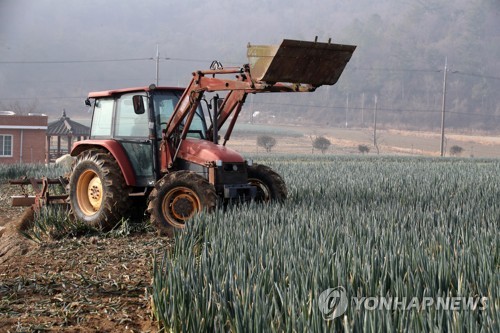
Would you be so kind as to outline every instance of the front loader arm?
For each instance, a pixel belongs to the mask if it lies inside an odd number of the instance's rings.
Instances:
[[[250,63],[240,68],[221,68],[195,72],[190,83],[176,106],[164,132],[163,144],[176,149],[171,152],[169,167],[171,167],[176,158],[182,142],[186,137],[197,108],[205,92],[229,91],[217,116],[217,122],[208,129],[208,134],[215,132],[213,126],[217,126],[218,132],[232,114],[232,118],[224,139],[224,144],[228,141],[242,107],[248,93],[277,92],[312,92],[322,85],[332,85],[336,83],[355,50],[356,46],[302,41],[285,40],[278,46],[260,45],[254,46],[248,45],[247,55]],[[221,79],[215,75],[236,75],[236,79]]]
[[[174,134],[179,132],[180,125],[186,120],[183,126],[189,128],[190,123],[186,117],[190,114],[194,114],[205,92],[247,90],[252,89],[252,81],[232,80],[216,78],[215,75],[224,74],[230,74],[241,73],[244,71],[239,68],[232,68],[230,69],[224,69],[200,71],[193,73],[193,77],[189,85],[184,92],[175,108],[173,113],[168,122],[165,134],[165,139],[171,139]],[[185,139],[185,135],[181,135],[181,139]],[[206,77],[206,75],[213,75],[213,77]]]
[[[175,147],[175,149],[168,149],[170,156],[168,166],[169,169],[177,157],[181,144],[186,137],[193,118],[201,100],[205,92],[222,91],[237,92],[244,92],[251,89],[252,84],[251,80],[234,80],[220,79],[215,77],[216,74],[230,74],[241,73],[243,70],[239,68],[233,68],[229,69],[224,69],[201,71],[193,73],[193,77],[189,85],[184,92],[176,106],[173,113],[168,122],[164,133],[162,147]],[[229,115],[217,120],[221,127]],[[213,77],[207,77],[204,75],[213,75]]]
[[[200,90],[197,84],[197,81],[195,77],[193,77],[189,85],[182,95],[173,112],[167,124],[166,129],[164,132],[164,139],[171,140],[175,133],[179,132],[180,126],[186,117],[190,114],[195,112],[197,108],[204,93],[203,89]]]
[[[222,104],[220,108],[220,112],[217,118],[217,131],[219,131],[222,127],[231,114],[234,114],[227,129],[224,138],[223,146],[229,139],[237,119],[248,94],[247,90],[233,90],[228,93]],[[213,131],[213,123],[208,130],[209,135],[212,135]]]

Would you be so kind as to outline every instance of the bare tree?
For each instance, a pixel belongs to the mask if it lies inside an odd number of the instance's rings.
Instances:
[[[33,100],[33,101],[27,104],[23,105],[18,101],[8,104],[1,104],[0,102],[0,109],[4,111],[12,111],[19,115],[26,115],[30,113],[32,113],[37,110],[38,104],[38,100]]]
[[[450,147],[450,155],[454,156],[458,156],[462,153],[464,149],[460,146],[456,145],[452,145],[454,146]]]
[[[313,142],[313,148],[320,150],[323,154],[326,152],[331,145],[331,142],[326,138],[322,136],[316,137]]]
[[[261,135],[257,137],[257,145],[266,149],[266,152],[271,152],[271,149],[275,146],[277,142],[275,138],[271,136],[265,135]]]
[[[359,145],[358,146],[358,150],[363,154],[367,153],[371,150],[370,149],[367,145],[361,144]]]

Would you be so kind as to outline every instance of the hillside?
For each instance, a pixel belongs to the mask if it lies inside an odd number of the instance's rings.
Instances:
[[[289,122],[302,123],[304,119],[313,124],[325,124],[359,126],[371,121],[364,113],[374,108],[376,95],[380,114],[379,121],[391,128],[424,130],[439,127],[443,96],[443,73],[446,57],[448,65],[446,104],[447,108],[447,126],[453,128],[491,130],[497,129],[500,116],[500,63],[497,56],[500,52],[500,2],[493,0],[454,0],[444,3],[437,0],[402,2],[396,0],[343,2],[310,1],[306,3],[294,0],[282,4],[261,0],[243,3],[226,0],[214,4],[196,0],[172,3],[147,0],[138,5],[110,0],[104,5],[96,1],[69,4],[60,0],[1,2],[0,8],[0,109],[28,112],[41,112],[57,118],[63,108],[77,121],[91,117],[82,101],[89,91],[146,85],[155,81],[155,56],[157,43],[160,51],[159,83],[163,85],[185,86],[193,70],[207,68],[214,58],[227,65],[240,65],[246,61],[245,47],[248,42],[266,44],[277,43],[284,38],[313,40],[315,35],[324,42],[331,36],[334,42],[359,45],[337,86],[320,88],[316,93],[308,95],[287,94],[258,96],[250,100],[243,113],[249,117],[253,109],[270,115],[285,114]]]

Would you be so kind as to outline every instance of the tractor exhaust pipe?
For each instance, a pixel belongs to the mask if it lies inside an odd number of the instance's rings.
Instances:
[[[213,142],[214,144],[218,144],[218,125],[217,127],[218,120],[219,100],[219,96],[216,94],[213,98],[212,103],[213,101],[213,119],[212,124],[214,124],[213,129]]]

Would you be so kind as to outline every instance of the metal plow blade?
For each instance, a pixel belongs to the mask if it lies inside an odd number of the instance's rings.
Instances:
[[[294,83],[309,84],[316,87],[323,85],[332,85],[336,83],[350,59],[357,46],[290,40],[284,39],[280,46],[274,45],[248,45],[247,55],[249,60],[250,72],[254,80],[269,83],[283,82]]]
[[[13,180],[9,180],[10,185],[20,185],[22,189],[23,193],[22,195],[12,196],[12,206],[32,206],[33,210],[38,210],[44,206],[54,204],[61,204],[65,205],[68,194],[58,194],[54,195],[49,193],[49,187],[51,186],[59,187],[59,191],[55,192],[64,192],[68,182],[67,178],[61,177],[55,179],[51,179],[44,177],[40,179],[30,178],[24,178]],[[25,186],[31,186],[34,195],[29,195]]]

